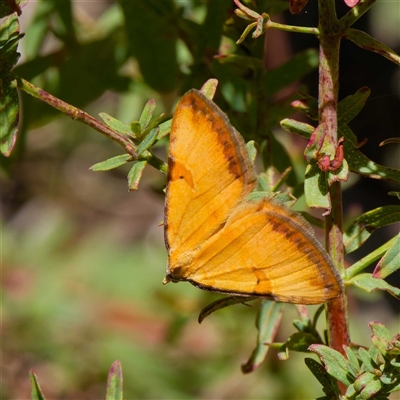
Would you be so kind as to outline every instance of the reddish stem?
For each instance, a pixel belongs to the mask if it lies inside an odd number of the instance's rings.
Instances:
[[[332,158],[334,158],[338,143],[337,126],[338,80],[340,37],[338,33],[338,22],[336,16],[334,0],[319,0],[319,6],[320,20],[319,24],[320,36],[319,96],[319,123],[324,124],[325,144],[332,153]],[[344,276],[344,255],[342,223],[343,219],[341,186],[339,181],[331,185],[329,191],[332,207],[331,211],[325,218],[325,235],[326,247],[341,275]],[[347,310],[347,303],[345,293],[327,304],[326,309],[330,347],[344,354],[344,345],[348,346],[350,342],[348,327]],[[341,394],[345,393],[346,387],[338,381]]]

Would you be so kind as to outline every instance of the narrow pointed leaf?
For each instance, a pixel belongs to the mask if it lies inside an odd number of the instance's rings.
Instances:
[[[355,263],[350,267],[346,269],[346,276],[348,280],[352,278],[359,273],[364,270],[364,269],[375,261],[382,257],[391,246],[394,242],[395,238],[393,238],[387,242],[383,245],[376,249],[360,260]]]
[[[350,95],[343,99],[338,105],[338,124],[347,124],[361,111],[365,104],[371,92],[368,87],[361,87],[354,95]]]
[[[359,349],[359,355],[362,362],[364,366],[363,370],[373,373],[375,369],[377,366],[373,360],[372,359],[368,351],[365,349],[361,347]]]
[[[150,122],[153,116],[154,111],[156,106],[156,103],[154,99],[150,99],[146,104],[143,110],[139,120],[142,130],[146,129],[146,128]]]
[[[345,124],[340,124],[338,128],[338,136],[340,137],[344,137],[345,139],[343,145],[346,141],[350,141],[354,148],[358,149],[358,141],[357,137],[351,129]],[[345,155],[347,158],[347,153]]]
[[[346,385],[350,385],[352,382],[351,378],[349,378],[348,363],[347,359],[343,355],[337,351],[330,348],[324,345],[317,344],[309,346],[309,350],[316,353],[324,364],[326,369],[329,374],[340,381]]]
[[[284,304],[265,300],[262,304],[258,315],[256,324],[258,329],[257,345],[250,358],[247,363],[242,365],[242,373],[248,373],[254,371],[263,361],[269,349],[268,343],[272,343],[279,327],[282,315]]]
[[[343,144],[344,146],[344,153],[349,165],[351,171],[370,178],[375,179],[381,179],[390,180],[395,182],[400,183],[400,170],[395,169],[382,166],[374,162],[367,157],[348,140],[345,140]]]
[[[19,117],[19,102],[17,90],[15,86],[15,82],[8,77],[0,80],[0,113],[1,117],[0,130],[0,149],[2,154],[8,157],[11,153],[15,143],[18,131]]]
[[[32,369],[30,372],[31,390],[31,400],[46,400],[41,390],[39,383],[38,383],[36,374],[35,374]]]
[[[400,66],[400,56],[397,54],[390,48],[381,42],[364,32],[353,28],[348,28],[344,37],[352,41],[361,48],[378,53],[389,60]]]
[[[123,154],[111,158],[101,162],[97,163],[90,167],[90,170],[97,172],[102,171],[106,171],[117,168],[123,165],[129,161],[133,160],[132,156],[128,154]]]
[[[257,150],[255,146],[255,142],[253,141],[248,141],[250,142],[246,143],[246,148],[249,154],[251,160],[254,164],[257,154]]]
[[[130,125],[131,131],[131,133],[133,137],[138,139],[142,136],[142,132],[141,125],[139,121],[132,121]]]
[[[152,129],[138,146],[137,149],[137,153],[138,157],[145,151],[149,149],[154,143],[157,139],[159,132],[159,128],[156,128]]]
[[[374,345],[371,345],[368,351],[369,354],[372,361],[376,364],[378,364],[379,359],[380,355],[378,348]]]
[[[216,79],[208,79],[204,84],[201,89],[201,91],[208,99],[213,100],[215,94],[217,89],[218,84],[218,80]]]
[[[165,117],[164,113],[163,113],[159,115],[159,116],[149,123],[144,131],[142,131],[142,136],[144,136],[148,134],[152,129],[158,128],[159,125],[164,121]]]
[[[159,127],[159,132],[157,137],[157,141],[158,141],[169,134],[171,129],[172,119],[169,120],[160,124]]]
[[[201,323],[207,317],[213,313],[224,308],[237,304],[245,304],[251,301],[257,300],[259,298],[246,297],[248,298],[242,298],[239,296],[228,296],[230,297],[225,297],[217,300],[208,305],[202,309],[200,313],[198,318],[198,322]]]
[[[313,335],[310,333],[300,332],[296,332],[289,337],[286,343],[287,343],[287,347],[289,350],[293,350],[299,352],[308,352],[308,349],[310,345],[318,343],[318,339]]]
[[[360,394],[357,398],[363,399],[367,399],[371,398],[382,388],[382,384],[378,378],[373,373],[369,372],[365,372],[357,378],[354,383],[354,387]]]
[[[234,2],[239,9],[249,18],[256,20],[261,16],[256,12],[247,7],[242,4],[241,4],[239,0],[234,0]]]
[[[249,24],[245,29],[240,37],[236,42],[236,44],[240,44],[241,43],[245,40],[247,36],[250,32],[251,30],[257,26],[257,22],[252,22],[254,23]]]
[[[400,221],[400,206],[396,205],[390,205],[377,208],[362,215],[355,220],[346,231],[343,239],[346,251],[347,254],[357,249],[369,238],[373,231],[381,227],[395,223]]]
[[[123,382],[122,367],[120,361],[116,360],[112,365],[109,371],[107,385],[106,400],[123,400]]]
[[[147,163],[147,161],[137,161],[133,166],[129,172],[128,175],[128,187],[130,191],[137,190],[140,182],[140,180],[143,174],[144,169]]]
[[[347,284],[351,284],[369,293],[377,290],[381,290],[386,291],[395,297],[400,298],[400,289],[388,284],[385,280],[381,279],[376,279],[371,276],[373,275],[368,273],[364,273],[358,275],[347,281]]]
[[[292,119],[286,118],[281,121],[280,124],[282,128],[283,129],[288,132],[293,134],[297,134],[305,138],[309,139],[314,131],[315,129],[312,125],[306,124],[307,123],[297,121]]]
[[[369,325],[372,331],[371,341],[376,347],[383,356],[385,356],[391,345],[392,338],[390,332],[383,324],[373,321],[369,323]]]
[[[319,382],[320,382],[324,389],[324,392],[330,397],[325,398],[336,398],[339,393],[339,391],[336,383],[331,377],[326,370],[320,363],[315,360],[311,358],[305,358],[305,363],[309,369]]]
[[[327,185],[326,177],[326,173],[319,169],[318,165],[314,164],[315,165],[307,165],[305,177],[304,187],[304,191],[307,205],[311,208],[323,208],[327,210],[331,210],[331,203]]]
[[[137,137],[136,135],[134,136],[132,130],[130,126],[114,118],[106,113],[102,112],[103,113],[99,113],[100,118],[102,119],[104,123],[112,129],[119,133],[120,133],[126,136],[132,136]]]
[[[357,377],[360,370],[360,365],[358,360],[351,348],[347,346],[345,346],[345,350],[348,361],[348,363],[349,369],[355,379]]]
[[[375,268],[373,275],[374,278],[385,278],[394,272],[400,269],[400,234],[398,234],[393,244],[378,263]]]
[[[9,74],[16,64],[20,56],[20,55],[17,51],[19,40],[24,36],[20,33],[20,29],[18,17],[14,14],[12,14],[0,19],[0,79],[5,77]]]

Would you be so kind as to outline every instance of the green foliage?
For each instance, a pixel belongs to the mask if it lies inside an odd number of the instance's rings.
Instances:
[[[323,385],[324,391],[328,396],[333,393],[339,393],[335,383],[328,376],[332,377],[347,385],[347,390],[345,395],[340,398],[344,400],[363,399],[388,399],[389,394],[399,390],[400,386],[400,354],[399,335],[391,336],[387,328],[380,323],[370,322],[370,326],[373,333],[371,337],[372,344],[369,350],[359,346],[358,351],[349,347],[345,347],[346,357],[334,350],[326,346],[320,345],[311,345],[310,350],[317,353],[325,367],[325,370],[313,360],[307,359],[306,364],[314,375]]]
[[[120,361],[115,361],[112,365],[108,374],[107,387],[106,400],[123,400],[123,382],[122,367]]]
[[[102,122],[96,120],[96,129],[123,147],[125,154],[115,155],[114,148],[95,156],[106,161],[93,162],[92,171],[111,171],[127,175],[129,190],[137,190],[148,165],[166,175],[168,166],[159,156],[159,149],[164,147],[172,123],[160,110],[163,104],[169,118],[177,93],[199,86],[209,99],[215,98],[244,137],[252,160],[263,166],[255,198],[268,195],[280,188],[284,192],[274,196],[290,206],[294,198],[304,196],[308,207],[325,209],[325,216],[338,205],[329,192],[334,183],[347,182],[350,173],[400,184],[400,171],[374,162],[365,155],[349,123],[361,113],[370,95],[370,89],[364,86],[338,103],[337,112],[337,143],[327,140],[327,122],[315,126],[288,118],[293,110],[300,111],[313,121],[317,121],[320,115],[319,102],[302,87],[300,92],[279,99],[279,91],[299,80],[318,67],[318,53],[311,49],[295,55],[281,65],[266,72],[264,65],[262,40],[252,41],[272,29],[320,35],[326,27],[312,28],[283,25],[274,22],[274,13],[288,8],[287,1],[265,1],[241,3],[236,0],[236,17],[231,16],[232,2],[228,0],[203,2],[151,1],[119,2],[110,6],[98,20],[90,24],[74,19],[71,2],[43,1],[37,3],[31,23],[26,32],[26,61],[16,67],[19,56],[17,49],[21,37],[18,16],[25,1],[0,1],[0,112],[3,120],[0,126],[1,153],[6,157],[11,156],[18,134],[22,150],[27,142],[27,130],[49,123],[60,111],[93,127],[93,117],[78,110],[72,111],[61,99],[82,109],[110,90],[125,94],[129,92],[140,93],[140,101],[136,100],[135,111],[144,108],[135,121],[130,108],[126,113],[128,124],[104,112],[99,114]],[[392,336],[382,324],[371,321],[372,345],[368,348],[344,348],[344,355],[330,347],[317,322],[323,308],[316,310],[312,318],[302,306],[297,307],[298,319],[294,319],[295,332],[286,329],[286,339],[274,344],[278,330],[284,325],[283,304],[266,301],[258,302],[256,347],[242,368],[243,372],[251,372],[258,368],[271,350],[277,349],[279,359],[286,360],[294,352],[312,351],[318,355],[323,364],[306,357],[305,363],[323,387],[326,399],[336,399],[341,395],[337,380],[347,387],[342,399],[386,399],[390,393],[400,390],[400,351],[398,335]],[[135,354],[123,361],[129,377],[140,369],[139,379],[125,384],[138,397],[196,398],[207,395],[201,387],[211,381],[218,382],[216,375],[223,365],[240,362],[233,357],[216,359],[208,372],[188,365],[187,346],[181,359],[167,351],[165,344],[152,353],[137,346],[131,351]],[[379,290],[400,298],[400,290],[384,279],[400,269],[400,234],[392,240],[353,264],[343,275],[347,287],[355,286],[369,293]],[[61,305],[54,302],[54,292],[60,283],[55,279],[43,283],[40,288],[43,304],[28,304],[28,311],[11,302],[21,319],[33,332],[34,344],[50,361],[53,353],[69,364],[68,352],[51,341],[42,344],[38,337],[49,325],[54,336],[67,325],[58,319]],[[344,245],[347,253],[358,250],[379,228],[400,222],[400,205],[392,204],[373,209],[353,218],[344,234]],[[336,23],[339,36],[400,65],[399,56],[387,46],[365,33],[349,27],[367,10],[366,2],[361,2]],[[93,265],[116,269],[97,279],[96,285],[114,285],[117,293],[132,302],[130,280],[118,277],[127,261],[109,249],[111,256],[102,252]],[[203,301],[195,301],[187,316],[173,293],[170,298],[154,302],[153,309],[160,309],[174,320],[165,329],[171,347],[183,331],[194,311]],[[304,154],[307,165],[304,173],[296,173],[302,166],[274,130],[279,122],[284,131],[308,139]],[[117,360],[111,367],[108,378],[106,399],[122,399],[122,366]],[[230,297],[214,301],[203,309],[199,317],[200,322],[212,313],[232,305],[256,300]],[[142,285],[148,278],[148,264],[145,271],[139,271],[135,277],[140,283],[134,298],[151,315],[145,304],[149,297],[148,286]],[[31,372],[32,399],[45,399],[35,375]],[[40,52],[50,35],[57,39],[59,47],[45,55]],[[18,128],[20,111],[17,88],[32,96],[22,96],[25,124]],[[100,346],[100,340],[94,344],[102,349],[98,358],[123,347],[119,343],[109,349]],[[61,261],[48,250],[41,259],[58,266]],[[94,367],[83,362],[74,379],[84,379],[82,370]],[[231,348],[232,331],[227,328],[233,322],[227,321],[225,329],[230,339],[221,341]],[[373,273],[364,272],[366,266],[380,259]],[[38,257],[39,246],[33,246],[25,252]],[[87,276],[78,275],[78,281],[95,279],[97,272]],[[139,264],[144,263],[139,252],[129,256]],[[76,347],[89,345],[89,338],[72,343]],[[385,140],[382,144],[398,146],[398,138]],[[36,325],[34,316],[42,314],[46,323]],[[63,147],[64,152],[74,151],[72,140]],[[98,248],[108,235],[108,231],[95,243]],[[237,350],[247,341],[237,336]],[[290,389],[284,384],[278,388],[289,396]],[[244,307],[236,307],[238,315],[245,317]],[[47,279],[55,273],[49,267],[45,274]],[[72,314],[74,305],[68,305],[64,312]],[[14,159],[2,165],[7,172]],[[267,392],[263,386],[254,396]],[[163,297],[151,286],[154,296]],[[38,85],[29,87],[25,79]],[[192,303],[184,295],[182,303]],[[206,361],[198,355],[199,365]],[[57,241],[60,230],[51,239]],[[152,380],[145,382],[151,372]]]

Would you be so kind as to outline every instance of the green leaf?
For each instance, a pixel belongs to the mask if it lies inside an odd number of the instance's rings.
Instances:
[[[373,231],[381,227],[395,223],[400,221],[400,206],[396,205],[389,205],[380,207],[363,214],[355,220],[345,232],[343,240],[347,254],[357,249],[369,238]]]
[[[400,269],[400,232],[395,239],[394,243],[392,245],[375,267],[373,274],[373,278],[380,278],[384,279],[395,271]]]
[[[128,174],[128,187],[130,191],[135,190],[137,190],[140,182],[140,180],[143,174],[144,169],[147,163],[147,161],[136,161]]]
[[[173,119],[169,120],[160,124],[159,127],[159,133],[157,138],[157,142],[158,141],[169,134],[171,129],[172,120]]]
[[[358,360],[353,351],[350,347],[346,346],[345,345],[345,350],[348,361],[349,370],[355,379],[358,375],[360,371],[360,365]]]
[[[391,341],[392,339],[389,330],[382,324],[374,321],[369,323],[369,325],[372,331],[371,341],[376,347],[383,356],[387,356],[386,355],[391,346]]]
[[[255,141],[248,141],[250,142],[246,143],[246,148],[249,154],[249,156],[253,164],[255,163],[255,161],[257,154],[256,144]]]
[[[393,50],[381,42],[366,33],[362,31],[351,28],[348,28],[343,36],[343,37],[348,39],[354,42],[358,46],[369,51],[375,52],[393,62],[400,67],[400,56],[396,54]]]
[[[241,12],[239,16],[241,16],[243,13],[247,18],[245,19],[256,20],[261,16],[258,13],[245,6],[238,0],[234,0],[235,3],[238,8]],[[235,13],[237,13],[237,11],[235,8]]]
[[[286,131],[293,134],[297,134],[305,138],[309,139],[314,131],[315,129],[314,127],[306,123],[287,118],[284,118],[280,123],[281,127]]]
[[[300,92],[298,93],[301,95],[301,99],[295,100],[291,103],[291,106],[296,110],[302,112],[306,115],[311,119],[317,121],[318,119],[318,100],[315,98],[307,94]]]
[[[132,121],[130,126],[131,134],[133,133],[133,137],[137,138],[137,139],[141,137],[142,135],[142,130],[141,125],[139,121]]]
[[[201,89],[201,91],[209,100],[213,100],[214,97],[217,89],[218,84],[218,80],[216,79],[208,79],[204,84]]]
[[[128,154],[123,154],[111,158],[101,162],[97,163],[90,167],[90,170],[97,172],[102,171],[106,171],[117,168],[123,165],[129,161],[133,160],[132,156]]]
[[[341,125],[347,124],[361,111],[365,104],[371,92],[368,87],[361,87],[354,95],[350,95],[343,99],[338,105],[338,125],[343,124]]]
[[[107,383],[106,400],[123,400],[123,382],[122,367],[120,361],[116,360],[112,365],[109,371]]]
[[[115,131],[126,136],[132,136],[136,137],[138,136],[132,135],[133,132],[130,126],[114,118],[106,113],[103,112],[98,114],[100,117],[106,125]]]
[[[321,384],[323,387],[324,391],[327,395],[326,399],[338,398],[339,392],[336,382],[328,373],[322,365],[318,362],[311,358],[305,358],[305,363],[309,369],[316,378]]]
[[[370,355],[368,351],[365,349],[361,347],[359,349],[359,355],[363,364],[364,368],[365,371],[373,373],[374,371],[377,367],[376,363],[372,360]]]
[[[355,147],[351,140],[344,140],[343,144],[344,146],[344,153],[347,161],[348,161],[350,170],[361,175],[374,179],[381,179],[390,180],[395,182],[400,183],[400,170],[395,169],[382,166],[374,162],[365,156],[359,149]],[[339,128],[339,132],[342,134],[343,133],[342,128]]]
[[[361,259],[355,263],[350,267],[346,269],[346,276],[347,280],[352,278],[359,273],[364,270],[364,269],[375,261],[382,257],[395,241],[395,238],[393,238],[387,242]]]
[[[159,132],[159,128],[154,128],[149,132],[143,140],[138,146],[137,149],[137,155],[139,158],[141,154],[152,146],[157,139]]]
[[[365,373],[359,376],[354,383],[354,387],[357,392],[361,392],[360,393],[359,399],[369,399],[374,395],[382,388],[382,384],[379,379],[373,373],[369,372],[365,372]]]
[[[19,33],[19,21],[16,15],[13,14],[1,19],[0,20],[0,78],[5,78],[9,74],[16,64],[20,56],[20,55],[17,51],[19,40],[24,36]]]
[[[287,341],[287,347],[289,350],[293,350],[299,352],[308,352],[308,348],[311,347],[309,346],[318,342],[318,340],[314,335],[310,333],[300,332],[296,332],[290,336]]]
[[[314,49],[309,49],[292,57],[288,62],[275,69],[268,71],[265,77],[265,88],[267,96],[271,96],[289,84],[298,80],[313,70],[318,67],[318,52]]]
[[[306,170],[305,176],[304,189],[305,197],[307,205],[311,208],[323,208],[327,210],[331,210],[331,203],[327,185],[326,177],[326,173],[320,170],[317,164],[312,165],[307,165]]]
[[[153,116],[156,105],[156,103],[154,99],[149,99],[151,100],[148,100],[142,112],[139,121],[143,132],[146,129],[150,122]]]
[[[33,371],[34,370],[30,370],[31,391],[31,399],[34,400],[46,400],[45,397],[42,392],[39,384],[37,380],[37,377]]]
[[[146,128],[142,131],[141,135],[142,137],[147,135],[149,132],[155,128],[158,128],[162,122],[165,118],[165,117],[164,113],[162,113],[151,122],[148,124]]]
[[[329,374],[343,383],[348,386],[352,383],[351,376],[349,376],[348,366],[348,362],[346,358],[341,354],[337,351],[330,348],[324,345],[314,344],[309,347],[310,351],[317,353],[321,360],[324,364],[326,369]]]
[[[243,42],[246,38],[252,29],[253,29],[257,27],[257,22],[254,22],[246,26],[245,30],[243,32],[240,37],[236,42],[236,44],[239,44]],[[241,16],[242,14],[237,13],[238,16]]]
[[[259,311],[256,324],[258,331],[257,345],[246,364],[243,364],[241,368],[243,373],[248,373],[257,369],[264,359],[269,349],[269,343],[272,343],[277,332],[282,316],[284,304],[272,301],[264,300]]]
[[[207,317],[216,311],[237,304],[242,304],[246,303],[250,301],[258,300],[259,298],[246,297],[246,298],[238,296],[228,296],[230,297],[225,297],[217,300],[208,305],[202,309],[200,313],[198,318],[198,322],[201,323]]]
[[[364,273],[358,275],[347,281],[347,284],[351,284],[369,293],[377,290],[381,290],[386,291],[395,297],[400,298],[400,289],[392,286],[382,279],[376,279],[371,276],[373,275],[368,273]]]
[[[2,154],[7,157],[11,154],[13,148],[15,143],[18,131],[19,115],[19,104],[18,93],[15,85],[15,81],[8,77],[0,80],[0,92],[3,96],[0,96],[0,113],[1,117],[0,130],[0,149]]]
[[[378,365],[379,358],[380,354],[378,348],[376,346],[372,345],[371,345],[368,351],[369,354],[371,359],[374,363]]]

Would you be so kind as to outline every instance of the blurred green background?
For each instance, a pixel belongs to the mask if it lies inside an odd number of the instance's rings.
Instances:
[[[30,397],[29,369],[34,369],[47,399],[104,399],[108,369],[115,359],[121,360],[124,373],[125,399],[306,399],[323,395],[319,384],[305,368],[302,355],[291,353],[289,361],[279,362],[273,349],[265,362],[254,374],[242,375],[240,365],[248,359],[256,343],[255,319],[257,307],[236,306],[217,312],[198,326],[197,317],[201,308],[221,296],[200,291],[187,283],[162,285],[166,261],[162,227],[164,175],[148,166],[137,192],[128,193],[126,177],[129,167],[102,173],[88,171],[90,165],[123,152],[118,146],[85,126],[69,119],[36,100],[21,93],[22,121],[16,149],[10,159],[2,158],[1,186],[2,222],[1,228],[3,324],[2,399],[26,399]],[[241,80],[235,79],[238,72],[213,59],[214,54],[235,52],[255,56],[263,53],[263,38],[237,48],[233,39],[240,36],[245,23],[233,16],[233,1],[169,1],[96,2],[42,1],[29,3],[23,10],[21,31],[27,32],[18,49],[22,55],[16,73],[64,100],[94,115],[104,111],[128,124],[138,118],[146,100],[156,98],[158,111],[170,116],[175,102],[190,87],[200,87],[208,78],[217,76],[221,83],[217,99],[239,111],[243,108],[237,95],[252,85],[252,76],[240,70]],[[370,332],[366,324],[373,318],[385,324],[393,333],[399,330],[396,311],[379,295],[369,296],[353,293],[350,299],[352,341],[368,345]],[[353,93],[362,85],[377,86],[378,100],[389,112],[399,106],[399,71],[390,68],[389,62],[367,52],[371,74],[355,88],[344,80],[342,96]],[[396,49],[400,48],[399,29],[400,23],[392,9],[400,6],[381,2],[362,26]],[[372,196],[378,204],[393,201],[385,195],[393,187],[385,183],[377,190],[369,180],[369,196],[365,197],[360,181],[354,178],[349,186],[347,215],[353,215],[371,208]],[[273,69],[288,60],[299,47],[293,35],[273,36],[271,53],[263,61]],[[371,142],[399,135],[400,119],[374,115],[385,125]],[[277,341],[284,341],[294,330],[290,322],[296,316],[294,306],[287,305]],[[291,17],[284,13],[276,17],[301,25],[309,18],[316,24],[316,11],[311,4],[302,15]],[[284,142],[301,169],[303,143],[284,135]],[[398,153],[385,149],[373,155],[383,164],[399,168]],[[261,10],[283,11],[287,2],[258,2]],[[347,75],[356,50],[348,52],[345,47],[342,72]],[[315,66],[310,65],[305,77],[311,93],[315,90]],[[166,149],[162,142],[155,151],[160,158],[166,160]],[[370,137],[361,126],[355,133]],[[373,62],[384,62],[386,73]],[[388,236],[393,235],[397,227],[389,227]]]

